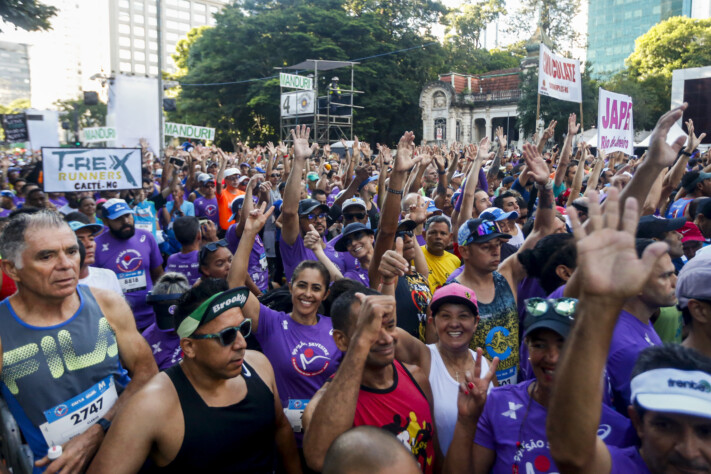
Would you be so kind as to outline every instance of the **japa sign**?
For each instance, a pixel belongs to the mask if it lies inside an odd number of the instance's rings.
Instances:
[[[313,90],[313,79],[311,78],[301,76],[292,74],[280,73],[280,86],[285,87],[306,90]]]
[[[634,137],[633,118],[633,104],[630,96],[615,93],[600,88],[599,93],[598,116],[598,148],[604,150],[608,153],[616,151],[620,151],[629,155],[633,155],[633,141]]]
[[[562,57],[551,52],[544,44],[540,44],[538,93],[547,96],[562,100],[580,103],[582,100],[582,94],[580,65],[579,61]]]
[[[92,127],[88,128],[84,128],[82,131],[82,143],[91,143],[109,141],[115,140],[117,136],[116,133],[116,129],[113,127]]]
[[[42,157],[44,188],[46,192],[68,192],[136,189],[141,187],[142,172],[141,167],[142,156],[140,148],[60,148],[42,147]]]
[[[164,135],[169,136],[206,140],[214,140],[215,134],[215,128],[204,127],[166,122],[164,125]]]

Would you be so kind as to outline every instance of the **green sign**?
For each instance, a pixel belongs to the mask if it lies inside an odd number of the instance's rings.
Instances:
[[[113,127],[90,127],[82,130],[82,142],[87,143],[111,141],[116,139],[116,129]]]
[[[280,73],[280,87],[286,87],[305,90],[313,90],[313,78],[304,77],[297,75],[288,74],[284,73]]]
[[[169,136],[207,140],[214,140],[215,134],[215,128],[202,127],[190,125],[171,123],[166,122],[164,128],[164,135]]]

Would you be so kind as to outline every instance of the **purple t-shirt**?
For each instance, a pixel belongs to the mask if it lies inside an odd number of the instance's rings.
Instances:
[[[280,398],[287,417],[297,433],[297,438],[300,442],[301,418],[304,409],[314,394],[336,371],[342,356],[332,337],[333,328],[331,318],[319,315],[317,325],[307,326],[296,322],[286,313],[276,311],[261,305],[258,326],[254,334],[261,346],[264,354],[272,364]]]
[[[359,269],[347,271],[343,274],[344,278],[348,278],[357,281],[361,283],[367,287],[369,286],[369,280],[368,269],[358,268]]]
[[[355,258],[347,252],[339,252],[335,250],[336,243],[342,238],[342,234],[339,234],[327,243],[324,252],[329,259],[337,266],[342,274],[350,270],[356,270],[360,269],[360,265],[356,258]]]
[[[496,459],[490,471],[496,473],[512,472],[513,465],[517,465],[519,473],[538,472],[559,472],[551,456],[546,434],[546,423],[547,409],[528,396],[528,388],[534,381],[530,380],[514,385],[507,385],[493,388],[489,394],[476,430],[475,443],[496,452]],[[628,446],[635,442],[633,430],[630,421],[603,404],[598,433],[606,444],[616,446]],[[515,445],[520,442],[520,449]]]
[[[298,265],[298,264],[305,260],[318,260],[313,252],[305,247],[301,233],[299,233],[293,245],[290,245],[284,241],[283,234],[280,236],[279,247],[282,259],[286,281],[290,282],[293,272]]]
[[[139,331],[146,328],[155,321],[153,310],[145,301],[146,295],[153,287],[150,270],[162,266],[162,258],[157,244],[151,233],[136,227],[134,236],[126,240],[117,239],[111,232],[104,232],[96,238],[96,254],[94,266],[111,270],[115,272],[125,296],[133,312]]]
[[[219,224],[218,205],[216,196],[211,199],[202,196],[195,199],[193,203],[195,208],[195,215],[200,218],[207,218],[214,222],[217,226]]]
[[[164,370],[180,362],[183,357],[182,350],[179,344],[180,338],[175,331],[171,329],[167,330],[161,330],[156,323],[152,323],[142,334],[152,349],[153,356],[158,366],[159,370]]]
[[[5,217],[9,215],[9,214],[13,211],[2,208],[4,209],[0,209],[0,217]]]
[[[649,474],[650,472],[647,466],[641,456],[636,446],[621,448],[611,446],[607,446],[611,457],[611,469],[610,474],[626,474],[630,473],[641,474]]]
[[[648,347],[663,344],[651,323],[645,324],[630,313],[623,310],[614,329],[607,360],[606,369],[612,388],[613,404],[620,413],[627,414],[627,407],[630,403],[630,376],[639,354],[643,350]]]
[[[256,235],[254,244],[250,253],[247,272],[257,287],[263,292],[268,291],[268,267],[266,254],[264,245],[259,235]],[[232,224],[228,229],[226,233],[225,238],[228,243],[228,248],[234,255],[241,239],[236,235],[236,224]]]
[[[464,269],[464,265],[461,265],[450,274],[446,281],[446,283],[450,283],[456,280],[457,277],[462,274]]]
[[[185,275],[188,281],[191,286],[197,281],[200,276],[199,269],[199,250],[195,250],[188,253],[181,253],[181,252],[168,256],[167,263],[165,269],[166,272],[176,272]]]

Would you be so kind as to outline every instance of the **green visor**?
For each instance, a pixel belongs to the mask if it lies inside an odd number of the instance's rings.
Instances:
[[[189,337],[201,326],[216,318],[221,314],[232,308],[242,308],[248,299],[249,291],[247,287],[242,286],[235,288],[213,295],[205,301],[181,322],[177,330],[177,334],[182,338]]]

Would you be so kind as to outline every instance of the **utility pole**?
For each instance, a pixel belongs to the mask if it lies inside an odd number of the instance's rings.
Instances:
[[[162,45],[162,21],[161,0],[156,0],[156,14],[157,22],[156,26],[157,32],[157,48],[158,64],[157,69],[158,81],[158,110],[159,118],[158,122],[159,130],[158,158],[162,159],[163,155],[164,145],[163,98],[163,87],[162,72],[163,58],[162,54],[163,50]]]

